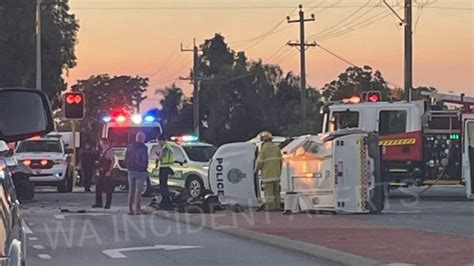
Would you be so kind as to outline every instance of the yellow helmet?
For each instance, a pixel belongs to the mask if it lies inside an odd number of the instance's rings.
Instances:
[[[271,133],[267,131],[264,131],[259,134],[261,142],[262,141],[270,141],[274,138],[273,137]]]

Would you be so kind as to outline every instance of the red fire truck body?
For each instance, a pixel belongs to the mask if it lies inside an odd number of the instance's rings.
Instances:
[[[385,180],[394,185],[451,184],[466,183],[466,178],[470,179],[473,160],[469,158],[470,138],[474,139],[474,131],[468,137],[468,121],[473,123],[474,115],[468,113],[470,105],[474,105],[474,98],[470,97],[436,94],[430,94],[430,98],[439,101],[385,102],[363,102],[353,97],[340,103],[330,105],[324,117],[323,132],[330,132],[345,128],[357,128],[372,132],[378,132],[381,139],[379,144],[383,147],[383,164]],[[464,105],[464,110],[447,109],[441,104],[452,103]]]

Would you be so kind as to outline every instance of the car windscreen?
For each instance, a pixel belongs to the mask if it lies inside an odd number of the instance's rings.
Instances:
[[[156,127],[113,127],[109,129],[108,138],[113,147],[125,147],[129,144],[134,142],[137,132],[143,132],[146,137],[145,142],[156,139],[161,132],[160,128]]]
[[[17,150],[17,153],[28,152],[49,152],[62,153],[62,149],[61,145],[59,141],[49,140],[46,141],[42,140],[40,141],[29,141],[21,142]]]
[[[187,154],[189,158],[193,161],[200,162],[209,162],[216,151],[217,150],[215,147],[211,146],[183,146],[183,148]]]

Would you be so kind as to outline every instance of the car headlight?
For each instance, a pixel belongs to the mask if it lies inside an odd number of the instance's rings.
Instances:
[[[207,171],[208,169],[209,171],[209,166],[207,165],[202,167],[204,168],[203,169]]]
[[[57,159],[53,160],[53,163],[56,164],[64,164],[64,159]]]

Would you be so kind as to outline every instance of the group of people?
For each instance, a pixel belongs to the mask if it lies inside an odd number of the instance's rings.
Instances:
[[[163,199],[160,205],[163,206],[170,204],[169,196],[169,192],[167,184],[169,175],[173,174],[171,167],[174,160],[171,148],[166,142],[166,138],[162,135],[157,138],[158,143],[149,155],[147,146],[145,144],[146,137],[144,133],[140,132],[136,134],[135,141],[128,146],[126,152],[124,162],[128,172],[128,177],[129,193],[128,197],[129,215],[142,214],[141,199],[142,193],[147,184],[149,158],[156,161],[155,167],[159,168],[160,186],[161,194]],[[86,143],[81,153],[82,184],[86,191],[90,192],[95,163],[98,159],[98,175],[96,181],[95,198],[95,202],[91,207],[110,209],[112,201],[112,195],[115,187],[122,182],[115,177],[114,168],[114,153],[108,139],[101,139],[98,157],[90,145]],[[102,197],[105,192],[106,196],[106,203],[103,205]]]
[[[171,147],[167,144],[164,136],[160,135],[157,139],[158,144],[149,152],[145,144],[146,137],[144,133],[140,132],[136,134],[135,142],[130,144],[127,148],[125,158],[125,165],[128,171],[128,182],[129,186],[128,205],[130,215],[138,214],[142,214],[141,200],[142,192],[146,188],[148,177],[148,169],[149,159],[156,161],[155,167],[159,169],[160,191],[162,198],[160,205],[165,208],[171,203],[167,184],[169,175],[175,174],[171,167],[174,162],[174,159]],[[279,211],[281,206],[280,187],[280,179],[282,168],[282,157],[280,148],[272,142],[273,136],[268,132],[262,132],[259,137],[263,143],[260,150],[256,161],[255,172],[261,171],[264,195],[264,204],[258,209],[269,211]],[[95,204],[91,207],[110,209],[112,200],[112,194],[117,184],[113,177],[113,153],[112,148],[107,139],[102,139],[100,143],[99,168],[99,174],[96,181],[95,200]],[[84,177],[83,182],[86,191],[90,191],[91,182],[95,157],[90,146],[86,145],[81,155],[82,172]],[[102,193],[106,193],[106,203],[104,207],[102,199]]]

